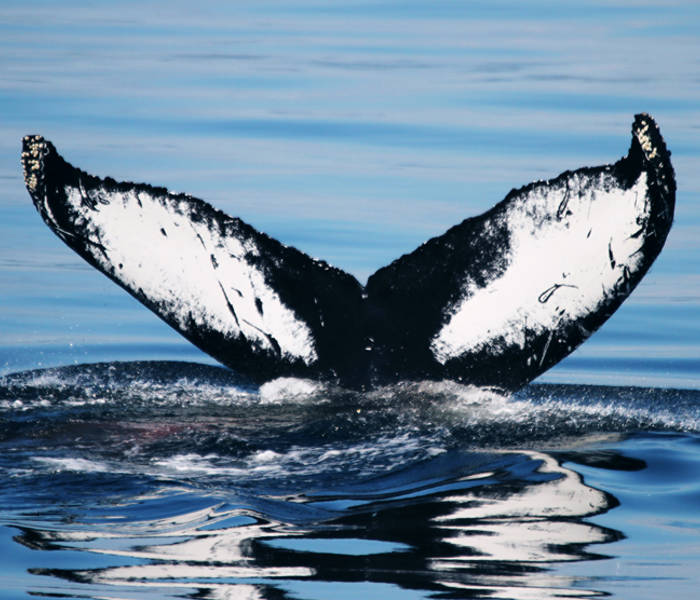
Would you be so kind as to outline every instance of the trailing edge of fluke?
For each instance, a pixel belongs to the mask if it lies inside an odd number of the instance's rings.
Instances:
[[[144,184],[126,183],[90,175],[70,165],[57,152],[52,143],[34,134],[23,139],[22,162],[27,190],[44,221],[70,248],[129,292],[199,348],[236,371],[260,382],[278,376],[315,377],[355,387],[409,379],[448,379],[511,390],[528,383],[571,352],[605,322],[639,282],[661,250],[673,220],[676,182],[668,151],[657,126],[648,114],[635,116],[629,153],[613,164],[568,171],[548,181],[536,181],[511,192],[490,210],[464,221],[375,272],[363,287],[352,275],[287,246],[201,200]]]

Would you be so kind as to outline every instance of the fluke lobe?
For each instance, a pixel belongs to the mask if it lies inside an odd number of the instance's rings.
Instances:
[[[582,168],[511,191],[505,199],[480,216],[469,218],[373,274],[364,287],[353,276],[283,244],[198,199],[144,184],[124,183],[92,176],[68,164],[49,141],[33,134],[23,139],[22,162],[27,189],[44,221],[74,251],[117,283],[197,346],[231,368],[258,381],[287,375],[331,379],[347,386],[365,386],[406,379],[449,379],[512,390],[524,385],[563,358],[593,333],[634,289],[661,250],[672,222],[675,202],[675,181],[669,153],[654,120],[647,114],[635,116],[629,153],[612,165]]]

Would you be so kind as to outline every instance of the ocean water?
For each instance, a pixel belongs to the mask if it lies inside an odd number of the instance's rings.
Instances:
[[[0,599],[30,598],[389,599],[440,598],[698,598],[700,576],[700,5],[690,1],[549,2],[287,1],[118,2],[4,0],[0,5],[0,588]],[[449,382],[400,383],[361,394],[311,381],[282,379],[257,387],[213,362],[64,246],[41,222],[24,188],[19,163],[20,139],[30,132],[46,136],[70,162],[94,174],[157,184],[198,196],[281,240],[365,279],[376,269],[461,220],[487,209],[513,188],[581,166],[611,163],[627,152],[634,113],[653,114],[671,151],[678,184],[676,219],[665,248],[638,289],[592,339],[538,380],[511,397]]]

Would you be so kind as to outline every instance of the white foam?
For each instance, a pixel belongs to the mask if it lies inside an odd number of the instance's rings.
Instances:
[[[36,456],[31,460],[47,465],[57,472],[68,471],[83,473],[114,472],[113,467],[105,463],[81,458],[62,458],[44,457]]]
[[[235,477],[238,481],[251,480],[258,482],[263,478],[284,480],[288,477],[314,475],[326,472],[335,474],[340,466],[343,470],[354,468],[361,470],[364,475],[371,475],[377,471],[382,473],[404,463],[408,455],[413,459],[418,455],[428,458],[446,451],[442,446],[426,444],[426,439],[404,432],[394,436],[379,436],[362,442],[342,444],[331,442],[322,445],[300,446],[296,445],[280,451],[266,450],[255,451],[245,457],[235,459],[212,454],[181,453],[152,461],[151,467],[145,470],[155,476],[174,474],[181,476],[220,476]]]
[[[262,450],[264,451],[259,451],[253,454],[250,459],[252,463],[263,464],[278,463],[282,457],[280,453],[270,450]]]
[[[271,404],[293,402],[297,403],[302,402],[314,401],[315,403],[319,401],[318,394],[327,388],[322,383],[308,379],[283,377],[274,379],[262,385],[259,389],[259,401],[263,404]]]

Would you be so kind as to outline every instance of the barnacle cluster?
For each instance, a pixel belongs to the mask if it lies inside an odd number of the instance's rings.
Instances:
[[[23,138],[23,150],[21,154],[21,158],[25,183],[30,192],[36,192],[41,176],[42,160],[46,153],[47,149],[46,143],[43,137],[38,135],[28,135]]]

